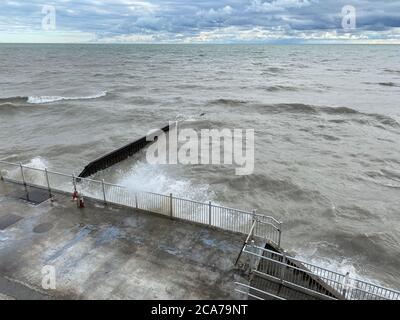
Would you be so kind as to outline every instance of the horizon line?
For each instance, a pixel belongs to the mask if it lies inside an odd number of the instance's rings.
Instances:
[[[321,42],[315,41],[317,42],[192,42],[188,43],[182,42],[1,42],[0,40],[0,45],[22,45],[20,44],[28,45],[26,44],[33,45],[93,45],[159,45],[284,45],[282,46],[291,45],[400,45],[400,41],[398,42],[364,42],[360,41],[359,43],[350,41],[337,41],[333,40],[331,41]]]

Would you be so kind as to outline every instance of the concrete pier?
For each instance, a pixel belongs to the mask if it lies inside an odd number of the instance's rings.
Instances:
[[[227,232],[207,228],[125,208],[113,207],[87,202],[85,209],[78,209],[68,196],[56,195],[53,202],[49,200],[35,206],[21,199],[25,187],[0,181],[0,220],[2,224],[0,230],[0,299],[236,299],[241,297],[235,294],[234,281],[243,281],[240,270],[235,268],[234,263],[244,241],[243,236]],[[56,272],[56,289],[45,290],[42,286],[42,271],[44,266],[54,267]]]

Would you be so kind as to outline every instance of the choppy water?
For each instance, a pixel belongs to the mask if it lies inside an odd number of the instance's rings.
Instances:
[[[235,176],[230,166],[150,166],[140,157],[102,174],[107,180],[158,192],[175,194],[200,200],[211,200],[225,205],[246,209],[256,208],[259,212],[274,216],[284,221],[284,246],[303,257],[340,271],[346,271],[391,287],[400,287],[400,46],[278,46],[134,45],[0,45],[0,158],[43,166],[60,171],[78,173],[87,162],[172,120],[187,119],[193,128],[254,128],[256,133],[256,161],[254,174],[249,176]]]

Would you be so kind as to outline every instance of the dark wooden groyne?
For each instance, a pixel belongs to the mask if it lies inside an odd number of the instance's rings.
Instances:
[[[98,172],[106,169],[124,160],[138,152],[153,142],[154,141],[148,141],[148,137],[145,136],[131,143],[117,149],[107,154],[102,156],[86,165],[83,171],[79,175],[80,178],[85,178],[90,176]],[[159,132],[162,131],[166,133],[170,130],[170,125],[160,128]]]

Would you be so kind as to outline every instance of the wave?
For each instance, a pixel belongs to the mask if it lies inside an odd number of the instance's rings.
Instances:
[[[343,123],[357,123],[361,125],[373,125],[380,128],[389,127],[396,128],[400,128],[400,123],[395,119],[389,116],[381,114],[371,113],[364,113],[359,111],[344,107],[338,108],[321,108],[321,111],[328,114],[342,114],[353,115],[353,117],[348,118],[336,119],[332,119],[328,122]]]
[[[384,125],[394,127],[400,127],[400,123],[395,119],[388,116],[377,114],[368,114],[366,115],[373,116]]]
[[[293,201],[297,203],[320,203],[324,205],[329,204],[329,200],[318,191],[304,188],[287,179],[286,180],[273,178],[263,174],[256,173],[246,176],[234,176],[222,179],[220,182],[229,187],[229,190],[234,190],[243,193],[248,192],[258,194],[267,194],[280,197],[278,199],[284,199],[288,201]]]
[[[324,107],[316,106],[305,104],[299,104],[293,103],[295,104],[279,104],[266,107],[271,107],[276,110],[280,110],[286,112],[296,113],[313,114],[317,114],[322,113],[334,115],[351,114],[362,114],[358,111],[350,108],[344,107]]]
[[[315,136],[318,136],[326,140],[331,141],[340,141],[341,139],[337,137],[331,135],[323,134],[318,134]]]
[[[387,68],[383,70],[388,73],[400,74],[400,70],[391,69],[387,69]]]
[[[286,71],[284,68],[278,67],[270,67],[268,68],[267,68],[263,70],[262,71],[262,75],[271,75],[278,74],[282,73]]]
[[[397,84],[393,82],[381,82],[377,83],[369,82],[363,82],[364,84],[371,85],[376,85],[388,87],[399,87],[400,85]]]
[[[356,110],[346,107],[316,107],[318,108],[322,111],[327,114],[362,114],[362,113]]]
[[[345,275],[348,271],[352,277],[364,281],[374,283],[378,285],[382,285],[377,281],[367,276],[363,273],[360,267],[359,262],[354,259],[346,257],[340,256],[319,256],[318,247],[332,246],[332,244],[328,244],[328,245],[323,242],[318,243],[314,242],[309,244],[309,249],[299,248],[301,249],[296,250],[295,258],[318,266],[325,269]]]
[[[400,181],[400,172],[392,171],[394,170],[381,169],[381,171],[383,174],[391,179],[398,179],[396,180]]]
[[[370,279],[361,275],[358,271],[353,260],[347,258],[341,257],[334,257],[336,258],[328,257],[318,257],[313,254],[312,255],[307,251],[299,250],[295,256],[298,260],[306,261],[310,263],[334,272],[340,273],[344,275],[348,272],[353,276],[361,280],[370,282]]]
[[[377,84],[381,85],[379,86],[395,87],[399,87],[400,86],[395,83],[391,82],[381,82]]]
[[[7,102],[5,103],[0,103],[0,111],[2,111],[2,114],[9,113],[15,113],[18,109],[19,107],[20,106],[14,103]]]
[[[10,107],[14,104],[20,103],[39,104],[43,104],[61,101],[68,100],[84,100],[95,99],[107,96],[107,91],[103,91],[94,95],[84,96],[69,97],[59,96],[19,96],[4,98],[0,98],[0,105],[8,104]]]
[[[362,179],[384,187],[393,188],[400,188],[400,172],[396,172],[391,170],[383,169],[379,170],[381,171],[369,171],[365,172],[366,178]]]
[[[42,104],[55,102],[69,100],[86,100],[95,99],[99,98],[104,97],[108,94],[104,91],[102,92],[94,95],[77,97],[73,97],[53,96],[32,96],[28,97],[27,102],[31,104]]]
[[[176,121],[181,122],[196,122],[201,117],[203,117],[207,114],[204,112],[199,112],[198,114],[194,114],[188,115],[178,114],[175,119]]]
[[[11,106],[18,103],[23,103],[27,102],[28,97],[16,96],[15,97],[1,98],[0,99],[0,105],[7,105]]]
[[[311,115],[315,115],[326,114],[336,116],[342,115],[343,117],[336,119],[330,119],[329,122],[336,123],[346,123],[353,122],[365,125],[371,125],[375,124],[371,120],[375,121],[382,125],[396,128],[400,128],[400,123],[395,119],[387,115],[372,113],[365,113],[346,107],[330,107],[316,106],[305,104],[298,104],[294,103],[292,104],[283,104],[261,105],[256,105],[256,108],[272,113],[287,113]]]
[[[125,99],[130,103],[132,103],[138,106],[149,106],[157,104],[159,101],[156,99],[152,98],[148,96],[132,96]]]
[[[216,105],[216,104],[220,105],[235,106],[244,105],[248,103],[248,101],[233,99],[228,99],[223,98],[219,99],[213,100],[209,102],[209,105]]]
[[[317,115],[326,114],[334,116],[342,116],[344,117],[329,119],[328,122],[340,124],[343,123],[357,123],[363,125],[377,125],[374,121],[378,122],[380,127],[385,126],[395,128],[400,128],[400,124],[399,121],[387,115],[374,113],[366,113],[347,107],[336,107],[318,106],[298,103],[276,104],[263,104],[255,103],[249,100],[243,100],[223,98],[219,99],[208,101],[208,105],[218,105],[236,107],[250,107],[255,109],[261,113],[286,113],[310,115],[319,116]],[[296,88],[290,88],[293,90]]]
[[[290,103],[292,104],[267,104],[269,105],[260,104],[256,106],[258,108],[265,111],[275,113],[293,113],[298,114],[296,113],[305,114],[317,114],[318,112],[317,108],[311,105],[294,103]]]
[[[269,92],[287,91],[299,91],[300,89],[296,87],[291,86],[279,85],[276,85],[272,86],[265,86],[260,88],[262,89]]]
[[[392,274],[393,275],[397,274],[398,267],[397,250],[398,245],[394,233],[388,232],[357,232],[347,233],[335,230],[325,232],[325,241],[317,241],[309,242],[307,246],[292,248],[296,253],[296,257],[327,269],[345,274],[350,271],[351,277],[376,284],[382,286],[393,287],[392,281],[388,281],[386,275]],[[363,253],[355,256],[354,252]],[[382,269],[386,270],[382,274]]]

